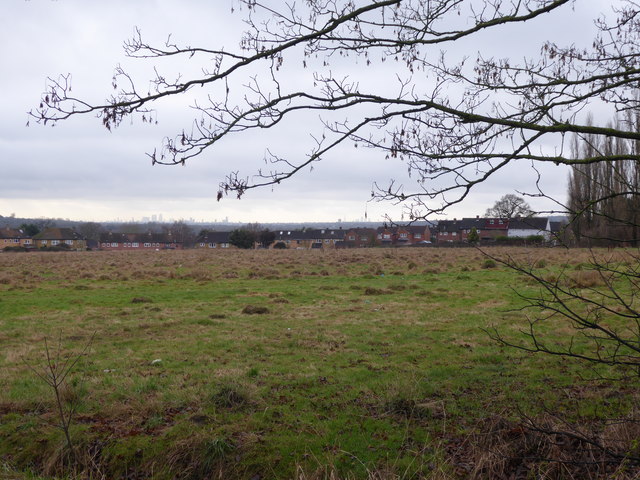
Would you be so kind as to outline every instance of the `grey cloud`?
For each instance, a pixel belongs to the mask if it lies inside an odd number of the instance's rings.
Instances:
[[[102,202],[113,206],[109,213],[123,208],[123,216],[131,216],[131,207],[146,211],[145,202],[171,202],[188,217],[189,211],[208,212],[219,218],[251,212],[274,213],[305,219],[324,210],[329,218],[360,217],[368,199],[371,183],[396,178],[409,186],[405,166],[399,161],[386,161],[380,153],[347,146],[329,156],[311,172],[307,171],[273,190],[249,191],[241,203],[229,199],[217,204],[214,200],[218,182],[231,170],[249,174],[263,166],[262,157],[267,146],[277,153],[290,153],[303,160],[312,144],[310,126],[318,126],[317,115],[290,123],[285,130],[252,134],[228,140],[183,167],[152,167],[145,153],[160,145],[162,137],[190,128],[193,113],[177,100],[158,105],[159,125],[125,124],[113,133],[106,132],[98,119],[86,117],[64,122],[54,128],[33,125],[25,129],[26,111],[36,106],[47,76],[72,72],[75,94],[100,102],[109,94],[113,67],[120,63],[137,73],[148,72],[155,66],[167,72],[178,71],[177,64],[170,62],[126,60],[122,53],[122,42],[133,34],[133,26],[139,26],[150,41],[162,43],[170,32],[177,43],[238,46],[241,15],[230,16],[228,2],[193,1],[175,2],[156,0],[94,2],[68,0],[55,2],[14,2],[3,8],[4,24],[0,36],[0,61],[11,68],[0,79],[3,113],[0,117],[0,163],[2,167],[0,202],[13,205],[19,215],[19,199],[65,199],[79,206],[83,202],[98,205]],[[530,169],[516,168],[497,176],[491,183],[480,188],[462,209],[470,214],[482,213],[498,196],[531,185],[536,173]],[[397,90],[391,63],[386,70],[362,68],[363,88]],[[543,172],[552,194],[562,195],[567,176],[552,169]],[[292,63],[287,88],[305,88],[311,71],[298,72]],[[528,45],[526,36],[504,30],[514,53]],[[449,55],[474,54],[482,45],[461,45]],[[559,27],[541,21],[535,27],[536,38],[546,38],[545,28],[550,31]],[[205,56],[190,61],[188,68],[196,72],[209,61]],[[370,212],[395,211],[391,206],[369,204]],[[42,215],[75,217],[74,213],[47,212],[45,204],[40,211]],[[335,61],[336,72],[346,72],[350,61]],[[565,28],[561,36],[572,37],[571,28]],[[486,37],[489,44],[496,38]]]

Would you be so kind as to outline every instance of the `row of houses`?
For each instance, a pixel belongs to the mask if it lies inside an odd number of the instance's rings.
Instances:
[[[561,231],[564,223],[551,221],[548,217],[525,217],[509,219],[495,218],[485,218],[475,217],[440,221],[437,227],[435,241],[439,243],[467,243],[469,235],[474,228],[480,241],[489,242],[501,238],[513,239],[518,238],[542,237],[545,241],[549,241]]]
[[[541,237],[548,242],[560,230],[562,223],[550,221],[548,217],[535,217],[508,219],[475,217],[440,221],[437,225],[383,226],[377,228],[329,229],[307,229],[273,232],[267,248],[310,249],[360,248],[384,246],[422,246],[432,244],[468,243],[470,233],[475,230],[480,241],[489,242],[502,238],[512,238]],[[151,250],[182,249],[186,246],[202,249],[222,249],[235,248],[230,241],[231,232],[211,231],[200,232],[193,245],[184,245],[181,239],[172,237],[172,233],[126,233],[104,232],[96,242],[86,240],[71,228],[49,228],[32,237],[19,230],[6,228],[0,230],[0,250],[6,247],[40,248],[57,247],[75,250],[85,250],[89,247],[104,250]],[[265,247],[261,244],[256,243],[255,248]]]
[[[19,229],[4,228],[0,230],[0,250],[9,247],[37,248],[39,249],[53,247],[57,247],[80,251],[87,249],[87,240],[70,228],[49,228],[33,236],[29,236]]]
[[[469,243],[468,235],[475,229],[479,241],[486,243],[504,238],[511,239],[525,239],[535,237],[547,242],[558,236],[564,223],[551,221],[548,217],[533,217],[509,219],[475,217],[440,221],[436,226],[401,226],[393,227],[383,226],[376,229],[372,228],[300,230],[276,232],[275,238],[269,248],[315,249],[326,248],[361,248],[385,246],[422,246],[432,244]],[[195,247],[212,249],[221,248],[230,248],[229,232],[207,232],[197,238]]]
[[[420,243],[430,243],[431,232],[428,226],[389,227],[384,226],[379,228],[335,229],[308,229],[274,232],[269,248],[315,249],[356,248],[391,245],[398,246],[412,245]],[[137,250],[182,249],[186,247],[180,239],[172,238],[172,233],[127,233],[105,232],[101,234],[97,242],[86,240],[71,228],[50,228],[32,237],[17,229],[4,228],[0,230],[0,250],[9,247],[22,247],[32,249],[55,247],[77,250],[85,250],[89,247],[104,250]],[[235,248],[230,241],[231,232],[203,231],[195,240],[194,247],[205,249],[220,249]]]
[[[171,232],[165,233],[155,233],[151,232],[143,233],[121,233],[105,232],[100,235],[99,241],[97,247],[102,250],[157,250],[161,249],[165,250],[170,249],[170,250],[183,249],[184,245],[182,241],[172,236]]]
[[[274,237],[268,248],[311,249],[359,248],[381,246],[405,246],[431,243],[431,231],[429,226],[390,227],[384,226],[379,228],[331,229],[307,229],[275,232]],[[204,232],[196,239],[195,248],[214,249],[231,247],[229,239],[230,232]]]

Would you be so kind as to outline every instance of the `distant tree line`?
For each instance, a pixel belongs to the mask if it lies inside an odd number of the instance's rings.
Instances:
[[[133,223],[119,224],[103,224],[96,222],[81,222],[59,221],[51,219],[22,219],[21,223],[15,225],[13,228],[17,228],[29,236],[34,236],[43,231],[49,228],[68,226],[75,229],[83,238],[98,242],[102,233],[110,231],[120,231],[128,233],[144,233],[150,231],[154,233],[163,233],[172,237],[178,242],[188,245],[193,245],[196,239],[196,235],[194,229],[183,221],[176,221],[171,224],[158,224],[154,223],[144,224]]]

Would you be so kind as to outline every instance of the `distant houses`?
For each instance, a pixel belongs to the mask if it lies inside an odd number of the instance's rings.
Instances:
[[[480,241],[493,241],[502,236],[506,237],[508,232],[509,220],[496,218],[485,218],[475,217],[440,221],[438,224],[436,239],[437,243],[467,243],[469,235],[474,228],[478,235]]]
[[[32,237],[36,248],[45,248],[58,247],[72,250],[81,251],[87,249],[87,243],[85,238],[84,238],[74,230],[70,228],[55,228],[48,228]]]
[[[273,248],[320,249],[367,248],[385,246],[408,246],[431,243],[430,238],[431,234],[428,226],[413,226],[393,227],[383,226],[376,229],[372,228],[355,228],[347,230],[341,229],[321,229],[289,231],[281,231],[276,233],[275,241],[272,245]]]
[[[171,233],[155,233],[149,232],[141,234],[139,233],[119,233],[107,232],[100,235],[99,242],[99,249],[104,250],[165,250],[169,249],[174,250],[183,248],[183,243],[177,239],[172,237]]]
[[[549,242],[552,238],[552,222],[546,217],[523,217],[507,219],[497,218],[484,218],[476,217],[439,221],[437,228],[436,239],[437,243],[468,243],[471,231],[475,229],[479,241],[484,243],[516,241],[528,239],[532,241],[543,242]],[[558,232],[560,223],[555,221]]]
[[[344,248],[345,231],[342,229],[301,229],[303,230],[281,231],[276,232],[275,239],[269,248],[306,249],[327,249]]]
[[[366,248],[378,245],[378,233],[376,229],[370,228],[355,228],[347,231],[344,238],[343,243],[346,248]]]
[[[0,228],[0,250],[9,249],[45,249],[82,251],[87,249],[87,243],[85,239],[71,228],[49,228],[31,237],[21,230],[8,228]]]
[[[550,220],[545,217],[529,217],[527,218],[521,218],[511,219],[508,232],[508,238],[522,238],[541,237],[547,242],[551,236],[551,231]]]
[[[196,249],[223,249],[236,248],[230,244],[229,237],[231,232],[202,231],[196,239],[194,245]]]
[[[431,229],[427,226],[401,226],[389,227],[385,225],[376,229],[376,237],[377,245],[386,246],[402,246],[423,245],[431,243]]]
[[[6,228],[0,228],[0,250],[6,248],[13,248],[17,247],[30,248],[34,245],[33,239],[20,230],[16,229]]]
[[[473,231],[473,242],[505,244],[520,244],[524,243],[553,244],[562,236],[565,224],[551,221],[546,217],[533,217],[505,219],[501,218],[483,218],[482,217],[442,220],[436,224],[403,226],[386,224],[376,228],[357,228],[345,229],[339,228],[286,230],[269,232],[269,241],[256,239],[255,248],[313,250],[385,247],[407,247],[461,245],[468,244]],[[230,241],[231,232],[204,230],[188,244],[183,243],[184,235],[172,235],[171,231],[162,232],[130,233],[104,232],[90,241],[71,228],[48,228],[32,237],[18,229],[0,228],[0,250],[32,250],[36,249],[53,250],[85,250],[89,249],[126,251],[163,250],[178,250],[189,248],[207,250],[232,249],[236,248]]]

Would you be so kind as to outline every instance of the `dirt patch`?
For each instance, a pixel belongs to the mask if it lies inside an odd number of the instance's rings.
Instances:
[[[386,289],[382,289],[373,287],[369,287],[365,288],[364,293],[366,295],[382,295],[391,293],[391,291]]]
[[[245,314],[250,314],[248,315],[257,314],[266,314],[270,313],[270,311],[267,307],[263,306],[247,305],[243,308],[242,313]]]
[[[131,303],[137,304],[140,303],[153,303],[153,301],[151,298],[147,297],[134,297],[131,301]]]
[[[291,302],[285,298],[279,297],[272,300],[272,303],[279,304],[287,304]]]

